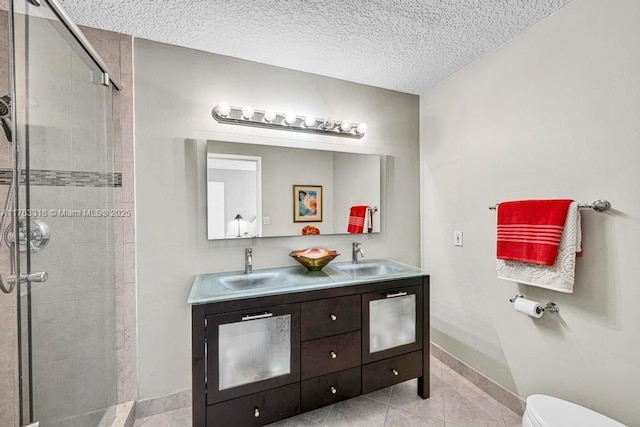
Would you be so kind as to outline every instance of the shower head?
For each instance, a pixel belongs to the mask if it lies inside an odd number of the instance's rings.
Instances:
[[[0,98],[0,122],[5,134],[8,141],[12,142],[11,117],[11,95],[5,95]]]

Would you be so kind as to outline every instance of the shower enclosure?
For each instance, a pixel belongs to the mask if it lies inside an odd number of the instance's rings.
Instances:
[[[14,294],[17,328],[17,392],[20,397],[14,424],[23,425],[90,427],[109,424],[116,401],[116,365],[114,257],[114,190],[120,183],[120,174],[114,171],[113,106],[117,83],[111,79],[104,63],[55,0],[12,0],[8,14],[10,59],[13,77],[9,92],[1,94],[0,109],[3,130],[0,135],[2,153],[10,146],[11,156],[0,167],[0,201],[5,208],[0,224],[0,239],[2,292]]]

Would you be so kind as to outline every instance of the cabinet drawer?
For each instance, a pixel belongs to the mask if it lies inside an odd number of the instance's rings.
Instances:
[[[303,381],[301,384],[301,412],[305,412],[343,400],[360,395],[361,389],[361,367],[359,366],[354,368]]]
[[[207,427],[221,426],[230,427],[239,426],[237,427],[260,426],[282,419],[290,417],[299,413],[300,391],[300,385],[298,383],[250,395],[207,407]]]
[[[386,359],[362,366],[362,393],[364,394],[421,376],[422,374],[422,351],[418,351]]]
[[[301,339],[305,341],[330,336],[361,329],[361,295],[347,296],[307,302],[301,304]]]
[[[348,333],[301,343],[301,376],[303,380],[314,377],[354,367],[361,364],[361,335],[360,331],[356,331]]]

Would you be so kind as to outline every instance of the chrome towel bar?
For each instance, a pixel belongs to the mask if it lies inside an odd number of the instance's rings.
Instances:
[[[608,210],[611,206],[610,202],[606,200],[601,199],[593,202],[589,204],[580,204],[577,206],[581,209],[592,209],[597,212],[603,212]],[[490,210],[496,210],[499,203],[489,207]]]
[[[369,210],[373,212],[374,214],[378,212],[379,210],[378,206],[374,206],[372,207],[367,207],[367,210]],[[350,209],[349,207],[348,209]]]

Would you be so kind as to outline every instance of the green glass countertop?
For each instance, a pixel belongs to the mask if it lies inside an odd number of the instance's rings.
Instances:
[[[388,259],[361,260],[357,265],[347,262],[333,263],[316,272],[308,271],[302,266],[295,266],[256,270],[248,275],[240,271],[196,275],[187,302],[191,304],[199,304],[297,292],[314,290],[358,284],[421,276],[426,274],[419,268]]]

